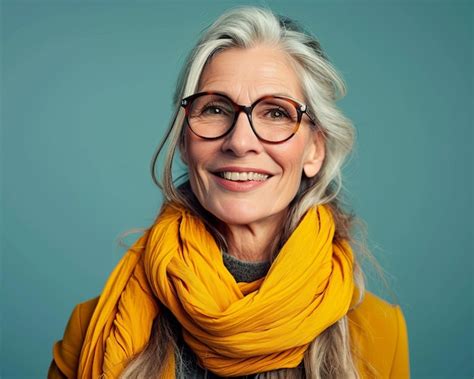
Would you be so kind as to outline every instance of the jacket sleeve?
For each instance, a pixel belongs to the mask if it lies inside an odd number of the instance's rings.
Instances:
[[[50,365],[48,373],[48,379],[76,378],[80,355],[88,323],[99,298],[95,298],[86,302],[76,305],[68,321],[64,334],[63,339],[55,343],[53,349],[53,360]]]
[[[399,378],[410,378],[409,350],[408,343],[408,337],[406,324],[404,316],[401,308],[397,305],[396,310],[398,332],[397,343],[393,360],[392,368],[391,369],[390,378],[398,379]]]
[[[54,360],[53,360],[50,365],[49,367],[47,379],[67,379],[67,377],[62,374],[62,373],[57,366]]]

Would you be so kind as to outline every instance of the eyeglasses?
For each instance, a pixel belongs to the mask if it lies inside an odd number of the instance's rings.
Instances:
[[[201,138],[211,140],[220,138],[228,134],[235,125],[240,112],[244,112],[247,116],[252,130],[260,140],[271,143],[280,143],[288,140],[296,133],[301,123],[303,114],[307,115],[313,125],[317,123],[308,115],[306,105],[301,104],[294,100],[286,97],[269,95],[261,97],[249,106],[238,105],[227,96],[219,93],[209,92],[200,92],[185,98],[181,101],[181,105],[185,110],[186,121],[191,131]]]

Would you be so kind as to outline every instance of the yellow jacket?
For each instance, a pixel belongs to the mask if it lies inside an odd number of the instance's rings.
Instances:
[[[366,291],[364,299],[358,307],[348,313],[350,331],[352,344],[356,349],[356,355],[361,358],[357,361],[361,378],[374,378],[367,369],[367,364],[377,371],[375,378],[409,378],[409,362],[407,330],[403,314],[399,306],[392,305],[371,293]],[[65,330],[63,339],[54,345],[53,357],[48,374],[48,379],[67,378],[75,378],[77,371],[80,353],[88,324],[98,300],[98,297],[77,305],[74,309]]]

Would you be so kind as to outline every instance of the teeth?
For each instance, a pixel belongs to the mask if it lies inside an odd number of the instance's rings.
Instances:
[[[219,175],[224,178],[228,180],[235,181],[263,181],[267,179],[269,175],[253,172],[220,172]]]

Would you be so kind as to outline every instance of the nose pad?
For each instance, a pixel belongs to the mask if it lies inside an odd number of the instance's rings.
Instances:
[[[242,127],[246,130],[244,131],[250,132],[253,134],[255,134],[252,127],[250,117],[245,111],[241,111],[243,112],[240,112],[236,120],[235,119],[235,124],[233,128],[232,129],[231,134],[233,134],[239,127],[242,128]]]
[[[237,155],[241,155],[251,151],[260,152],[263,148],[259,140],[252,127],[250,119],[246,112],[242,110],[239,114],[232,129],[229,134],[225,136],[224,142],[222,146],[223,150],[231,150]]]

